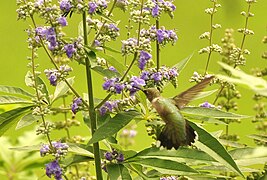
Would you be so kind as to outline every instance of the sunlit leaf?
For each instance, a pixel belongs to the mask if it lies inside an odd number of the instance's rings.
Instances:
[[[193,54],[189,55],[189,56],[182,60],[178,63],[173,66],[174,67],[176,67],[179,73],[183,70],[191,58],[192,58]]]
[[[117,72],[112,71],[106,68],[104,68],[101,66],[96,66],[92,67],[92,69],[93,70],[103,76],[109,78],[116,77],[120,77],[121,75]]]
[[[181,163],[174,161],[164,159],[152,158],[145,158],[147,159],[142,159],[131,162],[131,163],[135,163],[139,164],[143,166],[152,168],[162,173],[163,174],[182,175],[194,174],[199,173],[199,172],[195,170],[183,163]]]
[[[107,46],[102,47],[106,50],[108,50],[108,51],[116,53],[121,54],[121,51],[117,50]]]
[[[132,179],[130,174],[127,168],[122,164],[108,164],[107,167],[107,169],[110,179],[115,180],[122,180],[120,179],[130,180]]]
[[[215,75],[219,78],[233,83],[237,83],[243,85],[244,85],[252,90],[256,93],[265,96],[267,96],[267,80],[266,82],[263,78],[257,77],[247,74],[244,72],[240,70],[238,70],[224,63],[220,62],[218,62],[223,68],[231,72],[232,75],[237,77],[238,78],[229,77],[222,75]]]
[[[121,74],[123,74],[123,73],[126,69],[127,68],[113,57],[113,56],[105,54],[105,53],[99,51],[95,53],[98,54],[96,55],[103,58],[111,65]]]
[[[196,149],[193,149],[185,147],[180,147],[179,149],[175,150],[173,149],[169,150],[162,148],[150,147],[152,148],[148,148],[138,153],[134,156],[129,158],[124,160],[131,162],[131,161],[135,161],[135,159],[157,158],[162,159],[166,159],[174,161],[184,162],[188,163],[193,162],[201,162],[199,163],[207,162],[205,163],[217,162],[217,161],[213,159],[213,158],[204,152]]]
[[[181,109],[181,112],[186,115],[193,115],[205,117],[219,118],[236,119],[248,118],[248,116],[236,114],[234,113],[222,111],[215,108],[211,108],[197,107],[186,107]]]
[[[34,103],[30,101],[25,99],[13,96],[3,95],[4,96],[0,96],[0,105],[5,104],[32,104]]]
[[[34,96],[30,93],[18,87],[5,86],[1,85],[0,86],[0,92],[3,92],[13,94],[17,94],[29,97],[33,97]]]
[[[78,163],[91,161],[95,159],[94,158],[86,156],[76,155],[69,157],[64,159],[63,162],[63,164],[67,167],[74,164]]]
[[[0,136],[4,134],[12,125],[16,123],[22,115],[28,113],[28,110],[34,106],[27,106],[25,107],[21,107],[7,111],[1,114],[0,115]]]
[[[64,95],[68,92],[69,88],[67,84],[63,81],[62,81],[58,83],[55,90],[53,98],[52,102],[53,101],[55,101],[55,100],[63,95]],[[70,77],[72,78],[68,78],[66,79],[69,84],[72,85],[73,85],[74,81],[74,77]]]
[[[134,118],[139,115],[140,115],[138,112],[134,111],[128,111],[126,112],[120,112],[113,117],[100,127],[99,127],[93,135],[91,139],[88,143],[89,144],[91,144],[102,140],[115,134],[116,133],[125,126]]]
[[[31,111],[30,113],[27,114],[21,118],[17,124],[16,129],[17,130],[24,127],[28,126],[37,121],[42,117],[38,116],[32,115]]]
[[[193,144],[197,147],[208,154],[216,160],[235,172],[244,177],[244,176],[238,167],[233,159],[225,149],[220,143],[219,141],[206,131],[202,128],[201,128],[194,123],[189,121],[190,126],[196,131],[198,135],[198,140]]]
[[[39,90],[41,90],[42,93],[45,94],[46,101],[50,104],[50,101],[49,92],[46,85],[43,80],[39,77],[37,77],[36,80],[36,82],[38,86]]]

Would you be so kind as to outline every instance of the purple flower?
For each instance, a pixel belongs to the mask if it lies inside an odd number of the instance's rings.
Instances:
[[[143,71],[140,77],[141,79],[145,80],[149,80],[150,72],[147,71]]]
[[[158,29],[157,32],[157,39],[159,43],[162,43],[166,37],[167,36],[168,36],[164,30]]]
[[[94,41],[94,46],[97,46],[95,47],[101,46],[101,42],[97,40]]]
[[[114,72],[116,72],[118,71],[114,68],[116,67],[110,66],[108,69]]]
[[[65,12],[69,12],[72,7],[71,2],[68,0],[62,0],[60,3],[60,9]]]
[[[88,4],[89,8],[88,12],[89,14],[93,14],[96,10],[98,6],[95,2],[89,2]]]
[[[151,12],[153,17],[158,17],[160,13],[160,9],[158,5],[155,5],[155,7],[153,7]]]
[[[200,107],[207,108],[214,108],[214,105],[211,104],[206,101],[206,102],[203,103],[199,105]]]
[[[67,54],[68,58],[71,58],[76,51],[75,46],[74,48],[74,44],[68,44],[64,46],[65,52],[66,50],[66,56]]]
[[[124,157],[122,153],[118,153],[117,157],[116,158],[116,159],[119,163],[124,161]]]
[[[44,0],[36,0],[34,4],[35,7],[37,7],[41,6],[44,2]]]
[[[106,152],[104,155],[106,159],[107,160],[112,161],[113,159],[112,153],[110,152]]]
[[[118,79],[116,78],[110,78],[112,79],[105,78],[105,81],[102,86],[104,90],[109,90],[111,86],[112,88],[117,80],[118,82]]]
[[[174,4],[168,1],[165,1],[164,5],[170,9],[171,11],[175,11],[176,7]]]
[[[43,144],[40,150],[40,154],[42,157],[46,155],[50,150],[50,148],[48,144]]]
[[[152,58],[152,55],[149,53],[145,51],[141,51],[140,53],[140,57],[138,63],[139,61],[139,65],[138,65],[141,70],[143,70],[148,61],[148,60]]]
[[[119,29],[115,24],[111,23],[111,25],[110,23],[108,28],[111,30],[116,32],[120,30]]]
[[[56,73],[51,73],[48,79],[49,79],[50,83],[52,86],[56,86],[57,84],[57,79],[58,81]]]
[[[177,77],[178,75],[178,73],[176,68],[171,68],[168,73],[170,77]]]
[[[68,25],[66,18],[67,17],[60,17],[57,19],[59,24],[62,26],[63,26],[63,27]]]
[[[74,100],[71,108],[73,113],[76,114],[79,108],[79,105],[82,105],[82,98],[80,97],[78,98],[77,98]]]
[[[136,77],[138,76],[134,76],[129,80],[131,81],[131,85],[134,87],[136,87],[141,88],[141,87],[146,85],[145,81],[143,79]]]
[[[118,103],[119,101],[117,100],[115,101],[107,101],[99,108],[99,112],[102,117],[104,115],[108,112],[112,112],[112,110],[118,107]]]
[[[57,160],[55,160],[47,164],[46,165],[46,174],[50,179],[52,175],[53,175],[56,180],[63,180],[62,175],[63,174],[62,169],[59,164]]]
[[[124,86],[125,85],[118,83],[116,83],[114,87],[115,89],[116,94],[121,94],[122,90],[123,92]]]
[[[153,73],[151,77],[153,78],[155,82],[158,82],[162,80],[162,76],[160,72],[156,72],[154,73]]]

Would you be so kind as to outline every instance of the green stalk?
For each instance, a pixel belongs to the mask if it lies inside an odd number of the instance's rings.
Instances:
[[[156,66],[157,69],[157,73],[159,71],[160,63],[160,48],[159,43],[157,37],[156,40],[156,61],[157,67]],[[159,24],[159,20],[157,17],[156,22],[156,29],[158,30],[160,25]],[[157,0],[157,4],[158,2],[158,0]]]
[[[88,55],[85,59],[86,67],[87,86],[88,91],[89,103],[89,114],[91,121],[91,129],[92,135],[93,135],[97,128],[96,115],[94,107],[93,90],[92,77],[91,70],[91,66],[89,58],[88,59]],[[93,144],[93,150],[95,162],[95,167],[97,180],[101,180],[103,179],[102,174],[101,161],[100,154],[99,143],[97,142]],[[84,43],[85,46],[88,46],[87,29],[86,16],[86,12],[83,12],[82,18],[83,22]]]

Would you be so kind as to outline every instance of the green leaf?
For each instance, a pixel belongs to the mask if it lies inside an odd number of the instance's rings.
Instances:
[[[241,115],[229,112],[225,112],[217,109],[216,108],[212,108],[196,107],[186,107],[181,109],[181,112],[186,115],[193,115],[205,117],[219,118],[234,119],[238,119],[247,118],[250,116]]]
[[[6,86],[0,85],[0,92],[3,92],[13,94],[17,94],[29,97],[33,97],[34,96],[30,93],[20,88],[16,87]]]
[[[121,54],[121,51],[117,50],[107,46],[102,47],[106,50],[108,50],[108,51],[116,53]]]
[[[62,81],[58,83],[55,90],[52,102],[53,102],[60,97],[64,95],[68,92],[69,88],[67,84],[63,81]],[[76,77],[70,77],[72,78],[68,78],[66,79],[69,84],[72,85],[73,85],[74,81],[74,78]]]
[[[7,111],[1,114],[0,115],[0,136],[4,134],[10,127],[18,121],[19,117],[28,112],[29,109],[33,107],[34,106],[28,106],[24,107],[21,107]]]
[[[152,158],[148,158],[144,159],[140,159],[139,161],[130,162],[139,164],[143,166],[152,168],[158,171],[163,174],[182,175],[187,175],[191,174],[200,173],[183,163],[181,163],[174,161],[164,159]]]
[[[39,120],[41,117],[39,116],[32,115],[31,111],[30,113],[27,114],[22,117],[17,124],[16,129],[17,130],[30,125],[35,122]]]
[[[97,13],[99,16],[107,21],[112,22],[116,24],[116,22],[106,15],[99,11],[97,11]]]
[[[132,179],[130,174],[128,170],[124,165],[120,164],[108,164],[107,167],[107,169],[110,179],[114,180],[118,180],[122,179],[123,180],[125,179],[130,180]]]
[[[246,166],[258,164],[265,164],[267,160],[267,147],[258,147],[254,148],[250,147],[247,147],[243,148],[239,148],[229,151],[229,152],[236,161],[240,166]]]
[[[266,143],[267,141],[267,136],[266,135],[252,134],[253,135],[248,135],[248,137],[249,137],[256,140],[261,141]]]
[[[152,148],[148,148],[138,153],[134,156],[124,160],[127,162],[131,162],[136,160],[137,159],[155,158],[173,160],[171,161],[176,161],[188,163],[192,162],[197,163],[197,162],[201,163],[205,162],[206,163],[218,162],[215,160],[210,156],[204,152],[196,149],[186,148],[188,147],[181,147],[177,150],[172,149],[170,150],[165,149],[161,148],[151,147]]]
[[[117,72],[112,71],[106,68],[104,68],[101,66],[95,66],[91,68],[93,69],[91,70],[93,70],[101,75],[106,77],[108,78],[117,77],[121,77],[121,75]]]
[[[236,69],[224,63],[220,62],[218,62],[223,68],[231,72],[232,75],[238,77],[236,78],[229,77],[222,75],[215,75],[219,78],[233,83],[237,83],[249,88],[258,94],[265,96],[267,96],[267,81],[262,78],[253,76],[245,73],[245,72]]]
[[[34,103],[30,101],[25,99],[13,96],[3,95],[4,96],[0,96],[0,105],[7,104],[32,104]]]
[[[66,166],[64,167],[67,167],[74,164],[78,163],[91,161],[95,159],[94,158],[86,156],[76,155],[72,156],[68,158],[66,158],[63,160],[63,164]]]
[[[69,146],[68,151],[73,153],[77,155],[87,156],[90,157],[94,157],[93,153],[92,153],[85,149],[76,145],[76,144],[71,143],[67,143]]]
[[[100,127],[99,127],[93,135],[91,139],[88,143],[89,144],[91,144],[100,141],[113,135],[116,133],[125,126],[134,118],[139,115],[140,115],[138,112],[134,111],[126,111],[124,112],[120,112],[113,117]]]
[[[50,101],[49,92],[46,85],[43,80],[39,77],[37,77],[36,80],[36,82],[38,86],[39,90],[41,90],[42,93],[45,94],[46,101],[50,104]]]
[[[235,172],[244,177],[244,176],[238,167],[233,159],[224,148],[220,143],[219,141],[206,131],[198,126],[194,123],[189,121],[190,126],[197,132],[198,136],[198,141],[197,141],[193,144],[198,147],[200,149],[208,154],[216,160]]]
[[[126,71],[126,67],[118,61],[112,56],[102,53],[104,52],[99,51],[95,53],[98,55],[98,56],[103,58],[111,65],[121,74],[125,71]]]
[[[179,63],[176,64],[172,67],[176,67],[178,72],[180,73],[185,67],[191,58],[192,58],[193,54],[193,53],[187,57],[179,62]]]

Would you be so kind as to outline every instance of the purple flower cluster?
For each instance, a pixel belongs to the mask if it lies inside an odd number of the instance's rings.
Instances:
[[[101,116],[105,115],[107,112],[111,112],[118,107],[118,104],[119,100],[115,100],[113,101],[107,101],[99,108],[99,112]]]
[[[63,175],[63,171],[58,162],[58,160],[55,160],[47,164],[46,165],[46,174],[50,179],[53,175],[55,179],[58,180],[63,180],[62,175]]]
[[[145,9],[150,11],[153,18],[154,17],[159,17],[162,12],[167,12],[172,18],[173,16],[173,12],[175,11],[176,7],[171,1],[166,1],[162,0],[156,1],[157,0],[152,0],[152,5],[151,2],[146,5]]]
[[[140,56],[138,62],[139,63],[138,66],[142,71],[145,67],[147,63],[152,57],[153,56],[149,53],[145,51],[141,51],[140,54]]]
[[[35,30],[38,37],[37,36],[37,40],[39,37],[44,38],[45,38],[45,39],[48,43],[48,49],[52,51],[56,49],[58,46],[58,45],[55,29],[52,27],[37,27]]]
[[[106,90],[110,92],[114,92],[116,94],[121,94],[121,93],[123,90],[125,86],[124,83],[119,82],[119,78],[115,78],[107,79],[109,78],[104,78],[105,81],[102,86],[104,90]]]
[[[137,39],[135,38],[130,38],[126,40],[122,40],[122,46],[121,50],[123,54],[134,53],[136,51],[137,47]]]
[[[177,69],[175,68],[168,68],[164,66],[163,66],[158,70],[160,71],[156,71],[156,69],[154,68],[149,69],[145,71],[142,71],[140,78],[144,80],[146,85],[150,87],[152,87],[156,84],[160,84],[165,81],[176,81],[176,79],[178,75]]]
[[[148,30],[142,29],[140,33],[142,37],[144,37],[148,38],[152,41],[153,41],[157,40],[159,44],[163,45],[163,46],[170,42],[173,45],[178,39],[178,38],[174,30],[166,30],[165,27],[161,27],[160,29],[156,29],[156,28],[157,27],[153,26]]]
[[[72,67],[71,69],[70,67],[66,65],[63,65],[59,67],[59,70],[55,69],[45,69],[44,72],[49,80],[51,85],[54,86],[58,85],[57,84],[61,78],[67,76],[70,71],[72,71]]]
[[[70,1],[68,0],[61,0],[60,3],[60,9],[64,12],[69,12],[73,6],[72,5]]]
[[[108,2],[105,0],[97,0],[95,1],[90,1],[88,4],[88,12],[89,14],[93,14],[99,11],[100,12],[107,8]]]
[[[169,176],[165,177],[161,177],[160,180],[177,180],[178,178],[174,176]]]
[[[76,51],[77,51],[74,44],[66,44],[64,47],[64,49],[68,58],[71,58]]]
[[[74,99],[73,103],[71,107],[72,112],[75,114],[78,112],[80,104],[81,106],[82,104],[82,98],[80,97],[75,99]]]
[[[57,19],[59,24],[63,27],[68,25],[68,23],[66,19],[66,17],[60,17]]]
[[[68,151],[69,146],[65,143],[57,142],[52,142],[52,149],[49,144],[43,144],[41,148],[40,149],[40,154],[42,157],[47,155],[48,154],[53,154],[57,159],[61,157],[66,155]]]
[[[104,155],[106,160],[111,161],[116,160],[117,163],[120,163],[124,161],[124,157],[122,153],[120,153],[113,149],[112,152],[106,152]]]
[[[128,89],[130,93],[130,96],[133,96],[138,90],[142,89],[142,86],[143,88],[146,84],[145,80],[136,76],[132,76],[129,83],[126,84],[127,91]]]
[[[200,107],[207,108],[214,108],[215,106],[214,105],[209,103],[209,101],[208,103],[207,101],[199,105]]]

